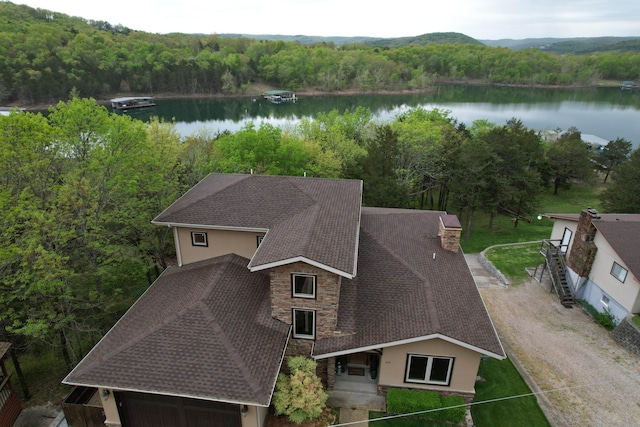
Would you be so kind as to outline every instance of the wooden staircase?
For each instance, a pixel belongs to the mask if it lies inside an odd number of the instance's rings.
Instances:
[[[564,254],[561,252],[560,247],[555,245],[550,240],[543,240],[541,248],[541,252],[545,258],[545,264],[549,271],[551,279],[552,287],[555,292],[558,296],[562,305],[568,308],[572,308],[576,303],[573,287],[570,276],[566,274],[567,270]]]

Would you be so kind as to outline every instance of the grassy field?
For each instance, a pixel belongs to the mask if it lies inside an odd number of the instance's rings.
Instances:
[[[475,253],[480,252],[490,246],[498,244],[521,242],[538,241],[549,237],[554,222],[546,218],[537,219],[537,214],[533,214],[528,218],[530,222],[521,220],[515,228],[511,216],[501,215],[494,218],[493,230],[488,228],[489,220],[489,215],[482,213],[477,213],[474,217],[471,228],[471,233],[469,239],[460,243],[465,253]],[[578,213],[587,207],[600,208],[599,194],[601,190],[601,186],[575,186],[570,190],[561,191],[558,195],[551,194],[551,190],[542,197],[538,214],[554,213]],[[465,218],[461,216],[460,220],[463,226],[467,223]]]
[[[508,246],[500,246],[489,249],[485,254],[488,259],[493,263],[495,267],[511,280],[511,285],[517,285],[529,278],[526,268],[534,268],[538,263],[544,261],[539,257],[540,243],[537,243]]]

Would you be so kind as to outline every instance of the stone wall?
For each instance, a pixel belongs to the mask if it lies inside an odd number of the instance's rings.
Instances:
[[[270,270],[272,316],[290,325],[292,324],[292,308],[301,309],[315,310],[316,316],[316,340],[333,336],[336,330],[341,280],[340,276],[302,262],[291,264],[277,267]],[[316,275],[316,298],[293,298],[291,273],[300,273]]]
[[[459,251],[461,231],[462,231],[458,218],[454,215],[442,215],[439,219],[439,226],[438,235],[441,240],[441,245],[445,250],[457,253]]]
[[[624,318],[611,333],[612,338],[619,344],[639,356],[640,356],[640,329],[633,324],[631,315]]]
[[[597,249],[593,241],[596,231],[596,229],[592,222],[594,218],[597,218],[597,213],[592,213],[588,210],[583,210],[580,215],[576,231],[576,235],[567,258],[567,265],[581,277],[588,277],[594,261]]]

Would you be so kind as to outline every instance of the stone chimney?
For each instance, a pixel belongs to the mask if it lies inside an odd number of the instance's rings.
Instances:
[[[439,225],[438,236],[440,237],[442,246],[445,250],[457,253],[459,250],[462,227],[456,215],[442,214],[439,219]]]
[[[567,258],[567,265],[571,268],[581,277],[587,277],[591,270],[597,249],[593,241],[596,233],[596,229],[592,221],[600,219],[596,210],[591,208],[587,208],[580,213],[576,230],[575,239]]]

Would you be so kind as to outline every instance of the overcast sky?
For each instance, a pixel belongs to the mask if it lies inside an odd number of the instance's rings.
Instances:
[[[325,36],[363,36],[383,38],[413,36],[434,32],[458,32],[479,39],[562,37],[640,36],[640,0],[386,0],[129,0],[10,0],[13,2],[89,19],[106,21],[114,25],[121,24],[132,29],[156,33],[178,32],[211,34],[216,33],[266,34]]]

